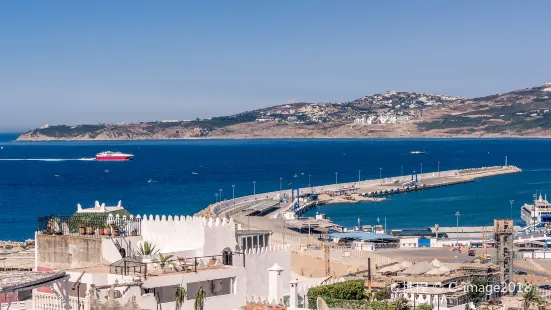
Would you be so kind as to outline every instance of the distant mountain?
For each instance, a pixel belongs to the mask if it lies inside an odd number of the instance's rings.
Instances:
[[[352,101],[319,103],[309,103],[305,102],[281,105],[240,113],[235,115],[185,121],[174,120],[153,122],[69,126],[63,125],[51,126],[47,125],[20,135],[18,140],[124,140],[217,138],[339,138],[388,137],[551,137],[551,82],[542,86],[513,91],[508,93],[470,99],[448,96],[419,93],[391,91],[367,96]]]

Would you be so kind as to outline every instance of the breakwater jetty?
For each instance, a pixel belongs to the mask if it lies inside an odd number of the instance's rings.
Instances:
[[[460,169],[390,177],[376,179],[301,188],[299,194],[318,194],[318,203],[352,203],[361,201],[378,200],[388,195],[453,185],[475,181],[477,179],[495,176],[523,172],[520,168],[511,165],[499,166]],[[211,205],[198,213],[199,216],[218,217],[232,216],[246,210],[262,212],[271,209],[278,208],[284,211],[289,210],[292,203],[290,199],[293,195],[292,190],[281,190],[272,192],[255,194],[222,201]],[[308,208],[302,207],[299,202],[300,215],[306,212]],[[270,200],[278,202],[285,199],[289,202],[275,203],[266,203]]]

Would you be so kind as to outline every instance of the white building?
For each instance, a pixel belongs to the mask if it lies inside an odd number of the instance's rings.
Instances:
[[[288,246],[267,246],[241,251],[236,240],[236,226],[232,220],[184,216],[116,216],[103,214],[108,217],[107,223],[130,223],[141,225],[137,235],[125,233],[123,228],[118,236],[100,235],[101,229],[90,229],[91,235],[70,228],[74,223],[66,222],[58,223],[59,233],[47,234],[36,232],[36,269],[42,271],[61,270],[70,276],[70,284],[74,285],[80,279],[81,292],[71,291],[72,296],[105,301],[110,291],[121,305],[134,300],[141,308],[170,310],[175,308],[174,296],[178,287],[183,287],[188,293],[182,309],[192,309],[196,293],[201,286],[206,294],[205,309],[238,309],[246,304],[247,296],[263,296],[278,301],[288,294],[291,269],[291,253]],[[143,256],[138,254],[145,241],[155,245],[156,254]],[[97,203],[93,209],[83,209],[89,212],[123,207],[110,207]],[[160,263],[160,254],[170,257],[165,265]],[[36,292],[37,296],[47,296],[50,292]],[[124,259],[122,253],[128,253]],[[79,211],[84,211],[79,205]]]

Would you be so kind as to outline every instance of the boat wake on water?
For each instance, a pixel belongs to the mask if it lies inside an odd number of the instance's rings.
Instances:
[[[53,158],[10,158],[6,159],[0,159],[0,161],[45,161],[50,162],[69,161],[93,161],[96,159],[94,158],[75,158],[71,159],[69,158],[65,159]]]

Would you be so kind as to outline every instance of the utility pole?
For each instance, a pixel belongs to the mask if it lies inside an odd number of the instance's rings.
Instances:
[[[325,270],[325,274],[326,276],[330,276],[330,253],[329,240],[328,233],[326,230],[325,234],[324,246],[324,254]]]

